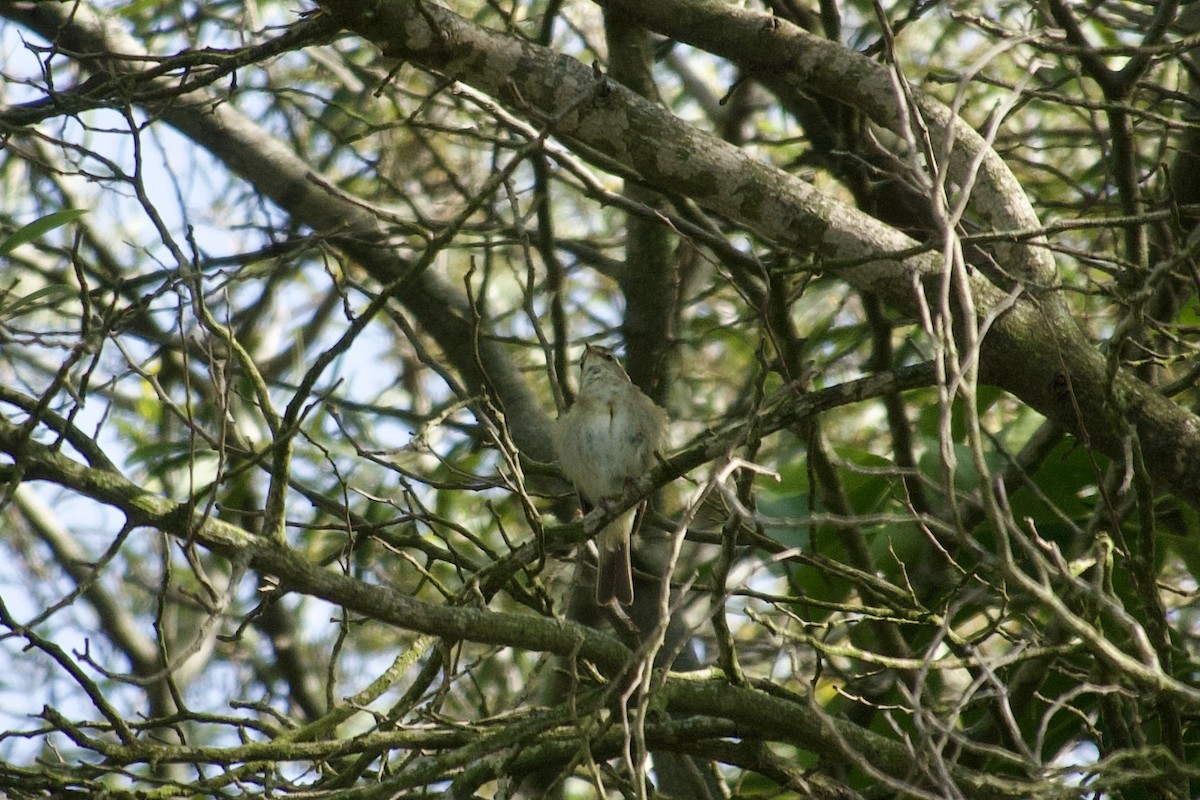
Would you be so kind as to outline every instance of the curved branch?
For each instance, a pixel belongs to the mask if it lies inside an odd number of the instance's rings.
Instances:
[[[941,259],[898,231],[673,116],[669,111],[606,79],[598,81],[589,68],[571,58],[484,28],[438,6],[407,0],[386,0],[366,10],[358,3],[330,0],[324,3],[349,28],[380,45],[386,53],[447,73],[540,120],[556,135],[637,172],[653,187],[686,195],[786,246],[815,254],[814,268],[837,275],[860,289],[873,292],[892,307],[913,315],[917,314],[917,282],[941,278]],[[1128,435],[1137,435],[1154,479],[1184,501],[1200,507],[1200,419],[1125,372],[1110,375],[1103,357],[1080,329],[1054,282],[1049,254],[1035,240],[992,243],[1006,274],[1029,281],[1007,293],[977,272],[970,277],[974,307],[982,320],[1000,312],[982,342],[980,379],[1005,389],[1112,459],[1124,460]],[[654,30],[694,41],[719,52],[740,42],[757,68],[775,70],[861,103],[863,111],[883,125],[902,126],[888,71],[869,60],[780,23],[777,30],[769,17],[702,0],[676,0],[659,4],[621,4]],[[936,152],[950,152],[949,175],[968,177],[978,165],[972,196],[976,210],[999,232],[1041,227],[1013,176],[977,134],[935,100],[915,96]]]
[[[731,60],[752,75],[769,75],[772,83],[800,92],[821,94],[857,108],[877,124],[904,138],[912,123],[892,72],[884,65],[773,16],[732,5],[696,0],[673,0],[669,3],[642,3],[635,0],[610,0],[610,4],[654,31]],[[915,91],[911,96],[929,133],[934,152],[944,157],[945,163],[937,165],[938,172],[945,171],[951,183],[971,187],[970,204],[989,230],[1004,231],[1041,226],[1038,217],[1018,181],[1001,159],[972,128],[938,100]],[[1054,263],[1041,238],[1031,243],[1003,243],[995,248],[997,259],[1011,276],[1045,288],[1058,283]]]

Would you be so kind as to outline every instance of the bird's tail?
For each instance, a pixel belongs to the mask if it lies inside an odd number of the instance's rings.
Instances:
[[[635,510],[632,509],[609,524],[600,532],[597,542],[599,551],[596,587],[596,602],[600,605],[606,605],[615,600],[623,605],[630,605],[633,601],[632,569],[630,555],[630,534],[635,522]]]

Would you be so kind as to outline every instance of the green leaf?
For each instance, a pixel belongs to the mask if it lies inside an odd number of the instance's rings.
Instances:
[[[0,306],[0,319],[8,320],[43,307],[52,307],[64,300],[75,296],[76,290],[71,287],[58,284],[43,287],[27,295],[13,298],[11,302]]]
[[[68,209],[49,214],[34,221],[22,227],[0,243],[0,256],[8,254],[20,245],[37,240],[53,229],[66,225],[82,217],[88,212],[84,209]]]

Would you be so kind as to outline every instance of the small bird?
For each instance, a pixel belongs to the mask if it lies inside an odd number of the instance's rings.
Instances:
[[[667,413],[633,384],[613,352],[605,347],[587,345],[582,357],[579,391],[571,408],[558,418],[551,434],[561,467],[586,502],[597,505],[620,496],[655,464],[656,454],[664,449],[668,425]],[[596,602],[605,606],[615,600],[626,606],[633,602],[632,572],[630,558],[630,538],[638,512],[644,509],[644,501],[638,509],[631,509],[605,526],[598,535],[599,560],[597,569]]]

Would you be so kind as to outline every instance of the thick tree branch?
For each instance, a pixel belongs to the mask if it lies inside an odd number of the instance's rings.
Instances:
[[[789,247],[814,254],[814,268],[833,273],[906,313],[916,314],[915,282],[941,279],[942,261],[896,230],[672,116],[668,111],[609,81],[600,81],[578,61],[474,24],[442,8],[406,0],[386,0],[366,13],[358,3],[324,2],[350,28],[379,44],[386,53],[441,71],[493,95],[511,107],[542,120],[555,134],[638,172],[652,186],[682,194]],[[1128,435],[1138,436],[1154,479],[1182,500],[1200,507],[1200,420],[1127,373],[1111,377],[1102,356],[1079,328],[1055,286],[1048,253],[1031,241],[992,244],[1001,270],[1022,281],[1011,297],[977,272],[970,280],[975,307],[982,320],[1009,305],[993,322],[981,346],[980,380],[1002,387],[1112,459],[1124,460]],[[888,70],[844,49],[762,15],[703,0],[676,0],[660,4],[630,4],[628,11],[654,30],[753,60],[754,68],[796,75],[796,80],[858,101],[863,111],[882,124],[898,127],[907,121],[898,111]],[[1040,227],[1016,181],[982,139],[937,102],[917,95],[918,107],[936,150],[947,153],[947,174],[965,180],[978,169],[972,196],[973,207],[999,231]]]

